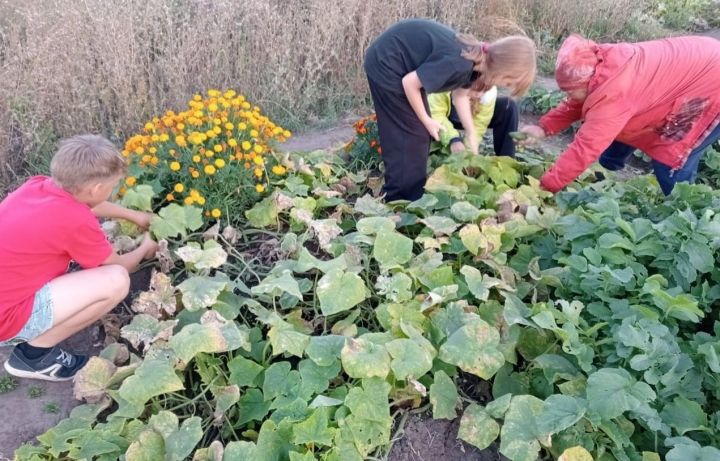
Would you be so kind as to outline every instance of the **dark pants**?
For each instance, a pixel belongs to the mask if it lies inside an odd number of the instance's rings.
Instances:
[[[494,151],[496,155],[515,157],[515,144],[509,133],[517,131],[519,120],[519,115],[517,105],[511,98],[505,97],[498,97],[496,100],[493,115],[488,126],[493,132],[493,139]],[[462,129],[462,125],[453,105],[449,119],[453,124],[456,129]]]
[[[685,164],[679,169],[673,171],[670,167],[654,160],[652,160],[653,169],[658,182],[664,194],[669,195],[677,182],[694,182],[695,180],[700,160],[704,152],[709,146],[720,138],[720,125],[718,125],[702,142],[699,146],[692,151],[688,157]],[[599,159],[599,163],[608,170],[615,171],[622,169],[625,165],[626,160],[633,154],[636,148],[618,141],[614,141],[603,153]]]
[[[385,170],[385,183],[383,189],[386,201],[403,199],[412,201],[419,199],[423,195],[427,174],[427,166],[430,144],[430,135],[425,127],[420,121],[410,105],[404,93],[396,93],[381,87],[368,78],[371,95],[375,109],[380,143]],[[423,100],[426,108],[429,112],[426,94],[422,91]]]

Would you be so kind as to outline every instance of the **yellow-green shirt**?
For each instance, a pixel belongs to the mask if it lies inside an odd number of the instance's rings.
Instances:
[[[442,93],[433,93],[428,95],[428,100],[431,117],[440,123],[445,131],[443,138],[448,140],[459,137],[459,133],[448,118],[451,112],[452,105],[451,96],[451,92],[446,92]],[[481,98],[478,111],[473,116],[473,121],[478,138],[484,135],[493,116],[495,103],[497,96],[497,88],[493,86],[490,90],[486,91]]]

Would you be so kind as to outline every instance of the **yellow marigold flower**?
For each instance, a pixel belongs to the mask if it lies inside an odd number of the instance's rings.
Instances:
[[[275,127],[272,131],[273,135],[278,135],[282,133],[283,131],[284,130],[280,127]]]
[[[146,154],[141,157],[141,161],[147,163],[149,163],[150,162],[152,157],[151,156]]]
[[[185,124],[183,123],[178,123],[176,126],[177,129],[181,131],[184,130],[185,126]]]
[[[199,155],[194,155],[192,158],[193,162],[197,163],[200,162],[201,158]]]
[[[255,176],[258,177],[262,177],[263,173],[263,170],[260,168],[255,168],[254,171]]]
[[[243,131],[247,129],[247,124],[243,122],[240,122],[237,127],[239,131]]]
[[[213,120],[213,124],[216,125],[221,125],[222,123],[221,119],[219,118],[214,118]]]
[[[189,195],[195,199],[197,199],[201,197],[199,192],[195,189],[191,189]]]
[[[219,126],[215,126],[212,131],[216,134],[218,134],[222,133],[222,129]]]
[[[176,183],[174,187],[174,191],[178,193],[182,193],[184,190],[184,185],[180,183]]]
[[[199,171],[192,171],[191,174],[192,178],[197,179],[200,175]]]
[[[216,218],[220,218],[222,213],[220,212],[222,211],[217,208],[215,208],[210,212],[212,217]]]
[[[217,168],[222,168],[226,166],[226,163],[224,159],[219,158],[215,160],[214,163]]]
[[[262,184],[256,184],[255,188],[257,193],[261,193],[265,191],[265,186]]]
[[[178,146],[183,147],[187,146],[186,138],[183,136],[176,136],[175,141]]]
[[[248,169],[252,166],[251,165],[249,162],[245,162],[244,164],[244,168],[247,169]]]
[[[227,90],[223,95],[224,98],[229,99],[235,97],[236,93],[236,91],[234,90]]]
[[[224,128],[227,130],[233,130],[234,128],[234,124],[229,122],[228,122],[224,124]]]
[[[280,165],[276,165],[272,167],[272,172],[275,174],[280,176],[285,174],[286,173],[286,169],[284,166]]]
[[[202,100],[202,96],[199,94],[195,94],[193,97],[193,101],[200,101]]]
[[[145,124],[144,129],[144,130],[149,132],[150,131],[154,130],[155,127],[153,123],[149,122]]]
[[[169,135],[166,133],[162,133],[159,137],[159,141],[162,142],[167,142],[169,139]]]
[[[129,156],[129,152],[127,150],[123,150],[121,153],[122,156],[127,157]]]
[[[209,158],[214,156],[214,152],[209,150],[204,152],[204,155]]]
[[[264,165],[264,161],[262,157],[256,156],[253,160],[254,163],[259,166],[263,166]]]
[[[242,103],[241,107],[244,109],[250,109],[251,105],[251,104],[246,101]]]
[[[170,169],[173,171],[179,171],[181,168],[180,162],[174,161],[170,163]]]
[[[209,175],[214,175],[216,171],[216,168],[212,165],[206,165],[204,168],[204,172]]]
[[[136,184],[137,181],[135,177],[131,176],[127,177],[129,178],[126,178],[125,182],[128,186],[132,186]]]
[[[166,200],[170,202],[174,201],[175,199],[174,195],[172,193],[168,193],[166,196]]]
[[[154,133],[151,137],[151,142],[158,142],[159,140],[159,135],[155,134]]]
[[[208,105],[208,110],[211,112],[216,112],[218,109],[218,105],[214,103],[212,103]]]
[[[158,165],[159,161],[160,160],[156,157],[152,157],[151,162],[150,160],[151,165],[155,166]]]
[[[197,203],[202,206],[204,205],[206,201],[204,197],[203,198],[202,196],[197,199]]]
[[[218,90],[214,89],[209,89],[207,92],[208,96],[215,98],[220,96],[220,92]]]
[[[251,130],[249,134],[250,134],[251,137],[255,138],[259,136],[259,134],[257,130],[253,129],[254,130]]]
[[[135,147],[134,152],[138,155],[142,155],[145,151],[146,150],[142,147],[140,146],[136,148]]]
[[[262,145],[256,144],[253,149],[257,154],[260,154],[264,152],[264,148]]]
[[[202,118],[203,116],[204,115],[202,110],[197,110],[193,112],[193,116],[197,118]]]
[[[250,150],[252,146],[252,144],[248,141],[243,141],[242,144],[242,149],[246,151]]]
[[[184,200],[184,204],[187,205],[192,205],[194,203],[194,199],[191,197],[186,197]]]
[[[218,153],[222,152],[223,150],[223,146],[219,144],[217,144],[213,146],[213,150]]]
[[[283,133],[283,136],[287,138],[291,136],[291,132],[287,130],[286,129]]]
[[[125,187],[121,187],[118,192],[121,196],[125,194],[126,193],[126,189]]]
[[[230,147],[236,147],[237,145],[237,140],[233,138],[229,138],[227,142]]]
[[[216,133],[212,130],[209,130],[205,132],[206,137],[210,139],[216,137]]]
[[[155,147],[151,147],[147,150],[152,154],[156,154],[157,152],[157,148]]]

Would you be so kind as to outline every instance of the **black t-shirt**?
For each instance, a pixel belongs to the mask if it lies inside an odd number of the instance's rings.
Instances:
[[[474,63],[470,60],[463,58],[461,54],[463,47],[457,40],[457,34],[453,29],[432,20],[410,19],[398,22],[385,31],[371,44],[366,53],[364,66],[368,77],[376,84],[390,91],[404,93],[402,78],[411,71],[416,71],[425,91],[429,93],[443,92],[463,87],[468,87],[476,76],[473,70]]]

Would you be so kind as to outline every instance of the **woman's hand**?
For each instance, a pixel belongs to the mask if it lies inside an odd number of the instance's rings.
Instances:
[[[532,138],[536,139],[541,139],[546,137],[546,134],[543,128],[537,125],[526,125],[522,127],[518,130],[522,133],[525,133]]]

